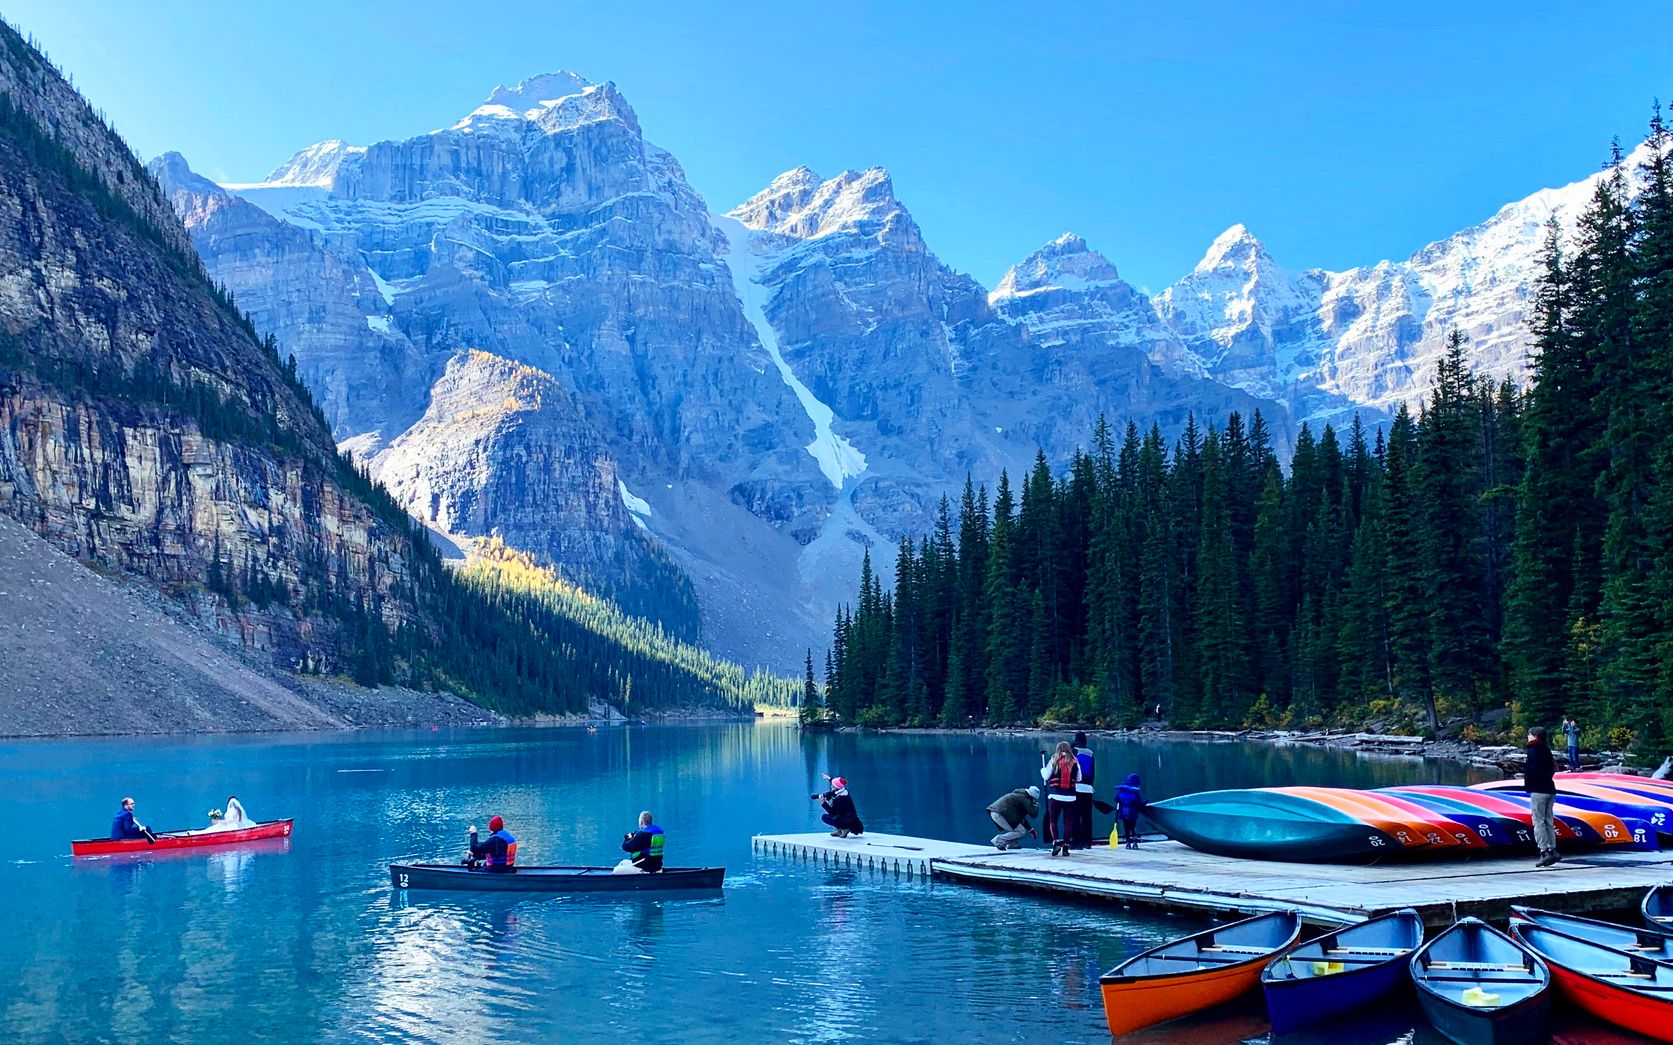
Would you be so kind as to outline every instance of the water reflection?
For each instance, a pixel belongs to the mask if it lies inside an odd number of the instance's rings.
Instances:
[[[821,771],[848,775],[869,828],[981,842],[993,833],[984,807],[1001,793],[1036,779],[1041,737],[798,735],[792,728],[744,726],[577,731],[491,730],[443,733],[0,744],[0,829],[19,843],[0,872],[0,1030],[31,1037],[47,1026],[65,1040],[231,1040],[251,1033],[284,1041],[618,1041],[650,1032],[677,1041],[1106,1041],[1096,976],[1128,955],[1197,926],[1198,922],[752,855],[751,834],[816,829]],[[670,863],[729,867],[725,898],[417,896],[390,890],[385,865],[395,859],[454,860],[468,825],[506,816],[527,863],[614,863],[621,834],[646,807],[669,832]],[[1185,745],[1120,739],[1097,743],[1102,780],[1143,772],[1151,798],[1204,787],[1305,782],[1358,785],[1467,778],[1459,768],[1364,760],[1338,752],[1239,744]],[[274,816],[297,816],[296,834],[270,848],[73,862],[34,824],[41,807],[56,810],[64,824],[106,824],[112,797],[140,789],[155,823],[187,823],[201,815],[204,779]],[[1265,1031],[1257,1009],[1252,1029],[1218,1016],[1188,1032],[1220,1042]],[[241,982],[239,1021],[226,1020],[227,984]]]

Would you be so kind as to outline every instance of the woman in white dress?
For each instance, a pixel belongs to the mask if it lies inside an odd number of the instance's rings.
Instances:
[[[222,831],[241,830],[254,826],[254,822],[249,819],[239,800],[234,796],[229,796],[224,809],[218,817],[213,816],[208,831]]]

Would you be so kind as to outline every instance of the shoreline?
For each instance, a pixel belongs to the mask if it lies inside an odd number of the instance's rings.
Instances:
[[[1250,743],[1327,748],[1368,756],[1426,761],[1443,761],[1501,773],[1505,777],[1519,776],[1523,759],[1520,748],[1501,745],[1480,745],[1460,740],[1430,740],[1423,737],[1355,731],[1295,731],[1264,729],[1220,730],[1188,730],[1146,725],[1132,729],[1090,729],[1066,725],[1053,727],[976,727],[972,728],[836,726],[817,731],[837,733],[863,733],[932,736],[1072,737],[1075,732],[1084,731],[1090,740],[1097,738],[1205,743]],[[1626,764],[1626,752],[1582,752],[1581,769],[1650,775]]]

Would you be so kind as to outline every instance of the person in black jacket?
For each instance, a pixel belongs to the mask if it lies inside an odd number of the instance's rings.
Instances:
[[[825,812],[821,816],[822,821],[833,828],[831,836],[841,838],[863,834],[863,825],[858,816],[856,806],[848,791],[845,777],[827,777],[832,786],[827,792],[810,796],[813,800],[820,801]]]
[[[1523,776],[1524,790],[1529,794],[1533,828],[1540,855],[1535,867],[1545,867],[1555,863],[1560,859],[1556,846],[1554,818],[1554,804],[1556,791],[1554,783],[1555,763],[1544,726],[1534,726],[1529,729],[1526,749],[1526,763]]]

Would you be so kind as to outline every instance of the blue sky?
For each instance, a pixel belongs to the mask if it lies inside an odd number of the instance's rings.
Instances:
[[[1157,290],[1190,269],[1216,234],[1243,221],[1287,267],[1344,267],[1407,254],[1536,189],[1582,178],[1605,157],[1611,136],[1641,137],[1652,98],[1673,93],[1673,58],[1664,3],[1426,2],[947,3],[853,0],[838,4],[637,0],[614,3],[293,2],[245,5],[176,0],[6,0],[3,15],[37,38],[144,156],[179,149],[199,171],[224,180],[256,180],[301,146],[333,136],[358,143],[413,135],[457,120],[496,85],[560,67],[617,84],[638,112],[648,137],[676,154],[713,209],[725,210],[786,169],[803,163],[828,176],[846,167],[886,166],[937,254],[991,286],[1008,266],[1063,231],[1081,232],[1136,284]]]

